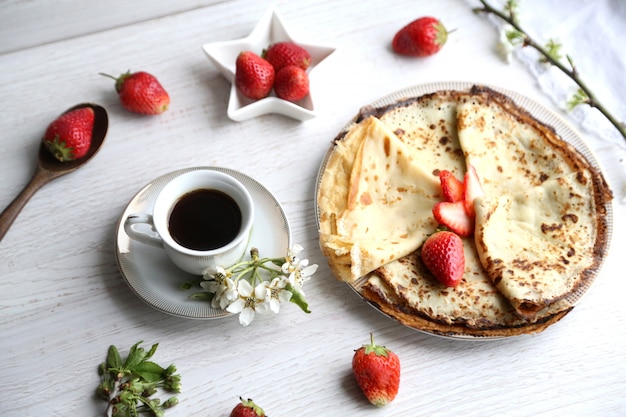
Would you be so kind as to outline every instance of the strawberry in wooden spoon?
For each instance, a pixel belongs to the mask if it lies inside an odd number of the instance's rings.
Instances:
[[[66,162],[81,158],[85,156],[90,148],[91,144],[95,115],[93,108],[89,107],[81,107],[65,113],[60,116],[49,125],[44,135],[43,140],[44,144],[56,159],[62,162]]]
[[[61,162],[53,156],[46,145],[45,140],[41,140],[38,155],[37,167],[33,176],[23,189],[5,209],[0,215],[0,240],[2,239],[24,206],[35,193],[39,189],[48,182],[56,178],[74,171],[82,166],[90,160],[96,154],[103,144],[108,128],[108,116],[106,110],[102,107],[95,104],[87,103],[83,103],[68,109],[64,114],[70,113],[76,110],[89,109],[94,113],[93,127],[91,134],[91,143],[85,155],[80,158],[64,162]],[[62,114],[59,119],[63,118]]]

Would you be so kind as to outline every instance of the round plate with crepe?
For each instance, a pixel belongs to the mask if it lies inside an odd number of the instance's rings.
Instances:
[[[441,336],[468,339],[491,339],[540,332],[564,317],[591,287],[600,269],[612,235],[612,195],[595,157],[580,136],[561,117],[534,101],[515,92],[460,82],[416,86],[393,93],[363,108],[335,138],[320,167],[316,191],[316,208],[321,248],[336,278],[344,281],[379,311],[414,329]],[[424,266],[418,253],[424,240],[439,227],[432,214],[432,206],[443,199],[438,174],[444,168],[462,179],[469,163],[475,167],[486,195],[473,201],[476,213],[474,236],[463,238],[466,264],[463,280],[454,288],[441,285]]]

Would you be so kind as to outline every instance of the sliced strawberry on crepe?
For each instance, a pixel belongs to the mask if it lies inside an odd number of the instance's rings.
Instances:
[[[466,172],[464,178],[464,191],[462,200],[463,200],[465,210],[468,216],[474,219],[475,217],[474,200],[479,197],[484,196],[484,192],[481,185],[480,180],[476,171],[474,167],[468,164]]]
[[[443,225],[449,230],[457,234],[461,237],[467,237],[472,235],[474,231],[474,219],[466,213],[464,201],[459,201],[455,202],[439,202],[435,204],[432,211],[435,218],[439,223]]]
[[[459,201],[463,199],[465,187],[463,182],[458,179],[451,171],[445,170],[441,170],[439,175],[444,201],[451,202],[455,202]]]

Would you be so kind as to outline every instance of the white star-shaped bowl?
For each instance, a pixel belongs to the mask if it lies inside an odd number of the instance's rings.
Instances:
[[[243,121],[260,115],[273,113],[280,114],[299,120],[307,120],[316,116],[311,92],[314,88],[313,81],[310,79],[310,91],[307,96],[296,102],[290,102],[276,97],[273,92],[268,97],[258,100],[252,100],[244,96],[239,92],[234,83],[234,78],[237,55],[243,51],[251,51],[260,55],[265,48],[274,43],[288,41],[296,43],[308,51],[311,56],[311,63],[307,72],[311,71],[331,54],[335,51],[335,48],[298,42],[289,35],[280,17],[274,9],[270,7],[248,37],[236,40],[204,44],[202,48],[204,52],[231,84],[231,89],[227,112],[229,118],[235,121]]]

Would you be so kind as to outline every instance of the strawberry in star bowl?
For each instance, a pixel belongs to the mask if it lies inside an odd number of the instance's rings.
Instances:
[[[311,55],[304,47],[293,42],[286,41],[272,44],[262,52],[262,57],[270,63],[274,68],[276,72],[287,66],[295,65],[303,70],[307,70],[311,63]]]
[[[242,39],[221,41],[204,44],[202,48],[209,59],[222,74],[227,81],[231,83],[230,94],[228,101],[227,114],[229,118],[235,121],[241,121],[267,114],[276,114],[302,121],[308,120],[317,116],[318,110],[314,104],[314,91],[318,83],[323,83],[324,77],[318,69],[330,55],[334,53],[335,48],[321,45],[299,42],[290,35],[281,16],[274,8],[270,7],[262,17],[250,35]],[[305,70],[309,78],[309,93],[296,102],[280,99],[273,91],[265,98],[254,100],[247,97],[235,86],[235,63],[238,55],[243,51],[252,51],[263,58],[263,51],[268,51],[275,44],[282,44],[275,48],[277,52],[286,45],[288,49],[293,49],[292,45],[297,45],[307,52],[301,56],[305,58],[299,61],[303,66],[307,66]],[[279,66],[284,64],[277,63],[271,55],[267,58]]]
[[[250,99],[257,100],[267,97],[270,93],[274,85],[275,75],[275,69],[270,63],[260,56],[251,51],[242,51],[238,56],[236,60],[235,85],[241,94]]]
[[[295,102],[304,99],[309,93],[309,78],[305,70],[298,66],[294,65],[288,65],[281,68],[276,74],[274,88],[276,96],[284,100]]]

